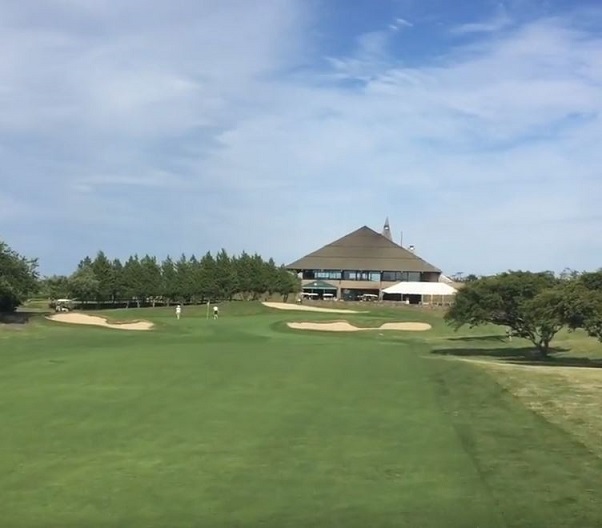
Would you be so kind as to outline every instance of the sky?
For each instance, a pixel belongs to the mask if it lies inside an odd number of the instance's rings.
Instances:
[[[597,0],[465,0],[457,3],[446,0],[120,0],[2,0],[0,12],[0,238],[24,256],[37,257],[41,274],[70,274],[82,258],[102,250],[111,258],[150,254],[160,258],[220,251],[258,253],[285,265],[366,224],[379,232],[387,216],[394,236],[446,273],[487,274],[511,270],[594,270],[602,266],[602,4]]]

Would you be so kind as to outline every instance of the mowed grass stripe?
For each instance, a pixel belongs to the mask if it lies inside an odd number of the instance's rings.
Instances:
[[[401,355],[398,346],[385,345],[373,350],[351,338],[310,340],[291,334],[271,344],[253,333],[257,321],[249,321],[248,331],[223,332],[217,340],[192,343],[174,336],[180,346],[171,349],[146,338],[142,348],[128,337],[111,335],[111,348],[95,346],[80,355],[69,349],[56,356],[65,362],[40,365],[39,374],[28,372],[28,395],[5,403],[2,410],[10,425],[1,436],[5,449],[1,465],[9,467],[19,453],[20,467],[5,477],[4,491],[12,526],[27,526],[31,519],[55,518],[65,524],[110,518],[135,526],[186,525],[196,519],[214,526],[247,525],[264,521],[275,526],[330,525],[362,526],[371,525],[394,526],[403,520],[429,527],[448,520],[462,497],[471,496],[471,503],[459,513],[461,518],[486,520],[491,527],[490,505],[463,453],[454,444],[453,430],[445,423],[439,427],[438,410],[423,362],[413,350]]]

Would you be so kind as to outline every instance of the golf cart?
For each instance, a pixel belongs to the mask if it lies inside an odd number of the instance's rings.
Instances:
[[[51,302],[50,307],[55,309],[56,312],[68,312],[73,310],[74,305],[74,301],[70,299],[58,299]]]

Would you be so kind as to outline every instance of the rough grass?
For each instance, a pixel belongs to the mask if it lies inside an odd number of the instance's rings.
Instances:
[[[477,364],[486,370],[495,380],[523,403],[527,407],[561,428],[589,449],[599,457],[602,457],[602,445],[599,438],[602,433],[602,415],[599,410],[602,399],[602,369],[596,368],[535,366],[512,365],[488,361],[482,361]]]
[[[485,370],[497,383],[520,401],[526,407],[561,429],[597,456],[602,458],[602,444],[599,440],[602,435],[602,415],[599,410],[602,399],[602,343],[588,336],[582,331],[573,332],[561,331],[553,341],[554,349],[552,357],[545,361],[534,360],[532,345],[525,340],[515,339],[509,342],[501,330],[490,327],[482,327],[480,335],[441,335],[433,339],[435,354],[464,359]]]
[[[157,328],[145,333],[55,324],[38,317],[22,332],[0,332],[0,417],[0,490],[3,526],[15,527],[193,527],[304,527],[308,526],[383,527],[595,527],[602,515],[598,492],[602,462],[566,421],[575,411],[558,412],[556,422],[528,403],[534,395],[520,393],[527,383],[504,372],[545,372],[537,396],[551,399],[560,381],[571,392],[563,370],[488,366],[443,358],[430,350],[476,351],[469,359],[486,360],[483,350],[500,351],[507,348],[518,357],[525,344],[504,342],[490,329],[452,334],[436,312],[396,309],[344,317],[354,324],[379,324],[392,321],[423,321],[434,325],[431,331],[409,336],[405,333],[318,334],[289,331],[284,323],[296,320],[328,320],[333,315],[271,311],[254,302],[223,305],[219,321],[207,320],[204,307],[184,309],[182,321],[176,321],[173,309],[120,310],[112,313],[110,319],[149,319]],[[589,422],[593,434],[602,424]],[[592,382],[592,404],[598,385]],[[573,383],[572,368],[565,375]]]

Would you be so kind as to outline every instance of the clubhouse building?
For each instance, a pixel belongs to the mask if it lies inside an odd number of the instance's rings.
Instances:
[[[377,232],[366,226],[360,228],[287,265],[288,269],[299,274],[302,280],[303,293],[318,299],[335,298],[345,300],[389,299],[417,303],[422,302],[423,294],[419,291],[432,291],[444,286],[440,281],[442,274],[441,270],[417,256],[411,246],[407,249],[397,244],[392,240],[390,226],[387,218],[381,233]],[[399,288],[406,283],[414,284],[414,288]],[[416,283],[438,283],[429,285]]]

